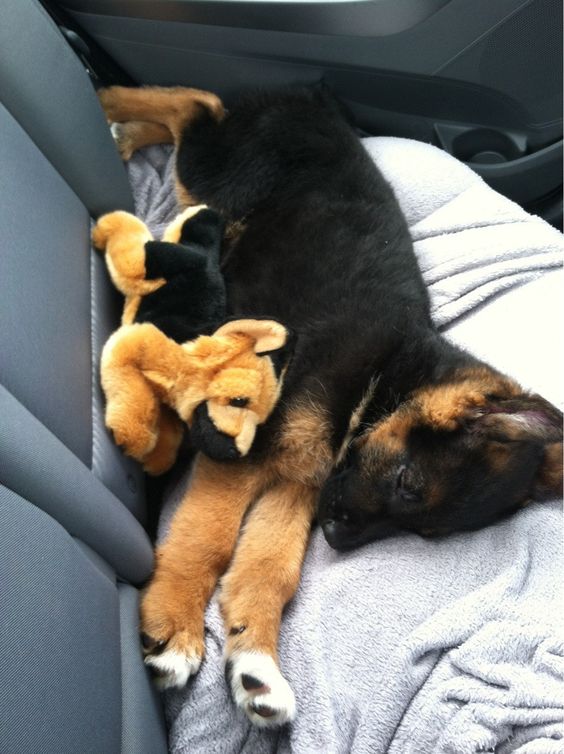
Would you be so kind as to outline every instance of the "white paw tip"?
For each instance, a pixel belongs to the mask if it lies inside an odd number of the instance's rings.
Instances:
[[[121,135],[122,128],[120,123],[114,122],[110,125],[110,129],[113,139],[117,142],[119,142]]]
[[[172,649],[169,649],[157,655],[148,654],[145,658],[145,664],[151,668],[155,674],[155,685],[162,691],[169,688],[182,688],[187,682],[189,677],[197,672],[201,663],[201,658],[194,655],[186,655],[178,652]]]
[[[251,722],[260,727],[267,727],[283,725],[293,720],[296,712],[295,698],[291,688],[286,680],[282,675],[272,657],[264,653],[246,651],[238,653],[229,658],[231,683],[231,687],[235,703],[244,710]]]

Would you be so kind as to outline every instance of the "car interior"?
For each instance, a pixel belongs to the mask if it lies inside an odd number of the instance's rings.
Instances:
[[[139,466],[120,452],[104,425],[104,403],[98,376],[101,348],[119,321],[121,301],[107,277],[102,257],[90,251],[91,224],[102,214],[116,209],[134,210],[131,189],[95,91],[111,84],[192,86],[215,92],[229,105],[244,89],[325,82],[350,110],[360,136],[397,136],[432,144],[470,166],[495,190],[562,231],[562,3],[558,0],[334,0],[1,0],[0,45],[0,226],[6,234],[0,259],[0,578],[0,751],[11,754],[46,753],[155,754],[168,751],[162,702],[145,667],[138,635],[138,599],[153,567],[152,544],[164,482],[145,479]]]

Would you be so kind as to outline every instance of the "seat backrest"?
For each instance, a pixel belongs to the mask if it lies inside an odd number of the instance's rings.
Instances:
[[[138,589],[152,570],[152,548],[142,525],[145,517],[143,478],[137,465],[122,456],[104,427],[98,368],[101,346],[119,321],[120,302],[107,278],[102,259],[90,250],[91,220],[103,212],[134,207],[127,180],[88,76],[61,34],[37,0],[4,0],[0,33],[0,230],[3,239],[0,257],[0,639],[0,752],[158,753],[167,749],[161,708],[144,668],[138,638]]]

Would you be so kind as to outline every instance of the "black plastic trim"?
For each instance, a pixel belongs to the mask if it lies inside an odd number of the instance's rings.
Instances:
[[[231,27],[327,35],[347,35],[369,37],[387,36],[407,30],[425,20],[449,2],[449,0],[338,0],[327,2],[304,2],[235,0],[123,0],[63,0],[63,5],[70,11],[152,20],[181,22]]]
[[[488,164],[468,163],[489,185],[499,192],[521,204],[526,204],[538,198],[539,186],[546,192],[551,191],[559,187],[562,181],[563,142],[560,141],[545,148],[520,158],[499,164]]]
[[[70,46],[81,61],[96,88],[103,86],[117,85],[134,86],[138,83],[133,79],[86,33],[73,17],[61,9],[51,0],[39,0],[40,3],[53,20]]]

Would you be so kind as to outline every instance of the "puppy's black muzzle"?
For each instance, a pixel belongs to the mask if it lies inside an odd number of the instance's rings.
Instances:
[[[362,479],[357,469],[353,465],[337,473],[329,479],[322,489],[318,506],[318,519],[328,543],[332,548],[339,550],[348,550],[369,542],[398,534],[401,530],[387,514],[385,506],[378,506],[375,493]]]

